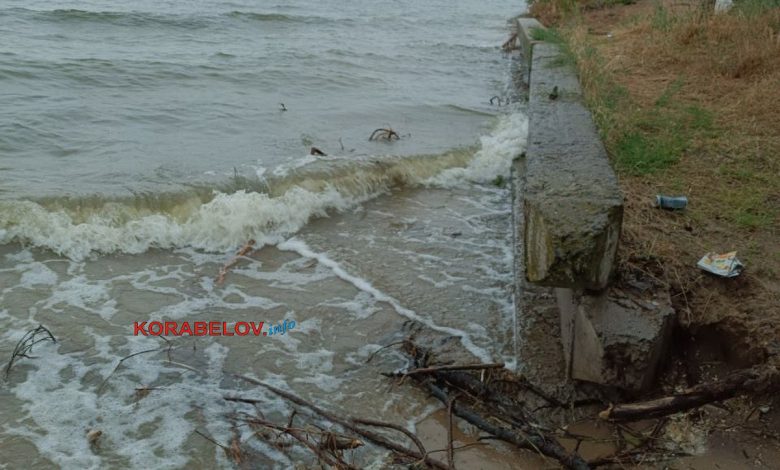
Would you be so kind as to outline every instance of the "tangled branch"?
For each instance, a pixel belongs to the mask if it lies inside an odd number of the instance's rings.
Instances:
[[[32,352],[33,346],[41,342],[49,340],[55,343],[57,342],[53,334],[44,326],[39,324],[36,328],[28,331],[19,341],[13,351],[5,371],[6,378],[7,378],[13,365],[21,358],[35,358],[28,354]],[[38,336],[40,335],[45,335],[42,337]]]
[[[384,141],[400,140],[399,134],[391,128],[381,128],[374,130],[369,138],[369,141],[373,141],[386,140]]]

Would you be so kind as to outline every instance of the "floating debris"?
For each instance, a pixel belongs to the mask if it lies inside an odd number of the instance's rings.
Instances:
[[[719,254],[712,252],[705,255],[697,264],[700,268],[704,270],[722,277],[727,277],[731,278],[740,275],[745,266],[740,262],[736,256],[738,252],[734,251],[724,254]]]
[[[226,276],[230,269],[234,266],[244,257],[248,256],[254,251],[254,247],[256,243],[255,239],[250,239],[236,254],[232,259],[221,268],[219,273],[215,281],[216,285],[219,286],[223,284]]]
[[[679,196],[675,197],[660,195],[656,195],[656,206],[663,209],[676,210],[684,209],[687,207],[688,201],[687,197],[683,196]]]
[[[328,156],[323,151],[315,147],[311,147],[310,154],[310,155],[319,156]]]
[[[11,369],[18,359],[23,358],[35,358],[28,354],[32,352],[34,346],[39,343],[47,340],[55,343],[57,342],[52,332],[42,325],[40,325],[34,329],[28,331],[19,341],[13,351],[5,371],[6,379],[8,376]]]
[[[512,51],[513,50],[517,48],[516,44],[518,35],[515,31],[502,45],[501,48],[506,52]]]
[[[377,129],[373,132],[369,138],[369,141],[388,140],[386,141],[399,140],[400,138],[399,134],[392,129],[393,128],[381,128]]]
[[[558,86],[554,86],[552,91],[549,95],[549,99],[551,100],[555,100],[559,97],[559,93]]]
[[[498,96],[497,95],[492,97],[491,96],[490,103],[492,106],[496,100],[497,102],[499,107],[500,106],[502,105],[502,99]]]
[[[100,439],[103,433],[102,430],[94,429],[87,432],[86,437],[89,444],[93,449],[98,449],[100,445]]]
[[[280,111],[287,111],[287,109],[284,103],[279,103],[280,107]]]

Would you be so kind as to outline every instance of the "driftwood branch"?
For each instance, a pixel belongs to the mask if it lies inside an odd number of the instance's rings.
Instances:
[[[231,268],[237,264],[244,257],[249,255],[254,249],[256,243],[254,239],[250,239],[236,254],[232,259],[221,268],[215,282],[218,287],[223,284],[226,276]]]
[[[398,425],[374,420],[357,418],[353,418],[352,421],[359,424],[378,427],[382,427],[395,430],[400,432],[407,436],[415,444],[422,455],[426,455],[428,453],[419,438],[406,429]]]
[[[400,138],[399,134],[391,128],[380,128],[373,131],[369,138],[369,141],[382,140],[392,141],[393,140],[399,140]]]
[[[357,426],[357,422],[352,417],[339,417],[289,392],[282,390],[256,379],[246,376],[237,374],[235,377],[265,388],[274,393],[300,406],[306,407],[315,413],[361,436],[375,444],[417,461],[423,462],[432,467],[443,470],[447,470],[447,466],[429,456],[425,453],[414,450],[391,441],[380,435]],[[240,401],[247,401],[245,398]]]
[[[384,375],[392,377],[394,376],[398,377],[422,374],[428,374],[445,371],[468,370],[502,369],[506,365],[503,363],[491,363],[487,364],[452,365],[432,366],[433,367],[418,368],[404,373],[384,374]]]
[[[330,432],[313,432],[309,430],[297,428],[292,426],[292,422],[295,412],[293,412],[286,426],[279,425],[258,417],[248,418],[242,420],[250,424],[263,427],[290,436],[315,454],[319,460],[334,468],[340,469],[357,470],[357,467],[349,464],[343,460],[341,450],[346,449],[353,449],[364,445],[360,441],[346,438]],[[310,434],[316,434],[320,436],[319,442],[311,439]]]
[[[542,427],[533,424],[521,407],[508,398],[497,393],[472,373],[461,370],[457,366],[448,370],[440,368],[428,374],[414,374],[411,378],[449,408],[447,413],[451,412],[498,439],[514,445],[520,448],[532,450],[555,459],[567,468],[582,470],[589,468],[588,464],[576,452],[568,453],[551,433],[547,433]],[[432,352],[428,349],[417,345],[409,340],[405,345],[405,349],[417,370],[434,369],[427,364]],[[452,401],[457,393],[462,393],[470,397],[484,413],[464,403],[465,400]],[[497,424],[505,421],[509,426]]]
[[[448,464],[451,470],[455,470],[454,458],[453,441],[453,406],[455,402],[456,398],[454,397],[448,402],[447,409],[448,407],[447,437],[448,441],[447,454]]]
[[[590,468],[586,462],[576,453],[568,454],[555,438],[544,436],[538,433],[532,434],[525,434],[490,422],[469,406],[456,402],[452,404],[453,413],[477,427],[501,440],[522,448],[537,451],[544,455],[558,460],[564,467],[579,470],[586,470]],[[446,392],[431,381],[420,382],[433,396],[448,405],[451,399]]]
[[[510,51],[516,48],[516,41],[518,36],[518,32],[514,32],[502,45],[501,48],[505,51]]]
[[[692,409],[713,402],[728,399],[744,392],[758,393],[765,392],[780,391],[780,372],[775,366],[757,366],[752,368],[733,372],[720,381],[706,383],[697,385],[682,393],[647,401],[636,403],[613,405],[599,414],[600,418],[613,421],[629,421],[656,418]]]

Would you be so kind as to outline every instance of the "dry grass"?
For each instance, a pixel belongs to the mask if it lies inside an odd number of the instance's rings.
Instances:
[[[742,5],[728,14],[713,14],[699,4],[654,0],[639,0],[629,5],[612,5],[602,9],[592,0],[576,3],[570,0],[537,0],[532,11],[557,28],[557,35],[577,66],[587,99],[618,172],[627,201],[621,257],[624,269],[646,270],[671,286],[681,321],[693,330],[716,323],[733,333],[732,355],[755,355],[755,361],[780,352],[780,4],[772,8],[772,0],[757,2],[742,0]],[[694,266],[706,251],[725,252],[737,249],[748,271],[736,280],[722,280],[703,273]],[[691,203],[684,213],[670,213],[650,207],[655,194],[687,195]]]

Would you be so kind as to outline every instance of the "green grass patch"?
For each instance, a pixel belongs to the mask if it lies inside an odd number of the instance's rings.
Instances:
[[[615,159],[620,168],[632,174],[639,175],[653,173],[667,168],[678,161],[684,146],[682,139],[675,137],[667,137],[651,136],[637,132],[629,132],[618,139],[614,149]]]
[[[777,209],[770,207],[766,202],[766,197],[762,192],[746,191],[736,191],[730,195],[729,202],[731,208],[728,215],[732,222],[741,227],[751,229],[756,229],[770,227],[777,216]]]
[[[731,13],[740,13],[749,16],[753,16],[760,15],[771,9],[780,7],[780,0],[737,0],[735,3]]]
[[[575,58],[566,40],[561,34],[559,30],[555,28],[532,28],[530,32],[532,40],[545,42],[556,45],[559,47],[561,53],[550,63],[551,67],[559,67],[568,65],[572,66],[576,64]]]
[[[623,133],[616,140],[611,152],[619,168],[633,175],[643,175],[666,169],[675,164],[689,147],[692,140],[698,135],[713,131],[713,119],[710,112],[697,106],[667,104],[666,107],[656,106],[648,110],[636,112],[623,123]]]
[[[681,90],[684,83],[683,77],[678,77],[675,81],[670,84],[662,94],[655,102],[655,106],[659,107],[663,107],[668,106],[671,102],[672,98]]]
[[[651,22],[652,27],[657,30],[666,32],[670,31],[673,25],[675,20],[674,16],[670,14],[669,10],[662,5],[659,0],[656,4]]]
[[[532,28],[530,31],[531,38],[536,41],[541,41],[548,42],[559,45],[564,45],[565,41],[558,30],[554,28]]]

